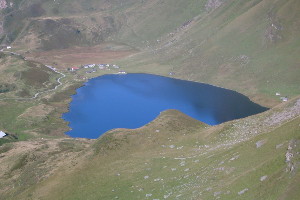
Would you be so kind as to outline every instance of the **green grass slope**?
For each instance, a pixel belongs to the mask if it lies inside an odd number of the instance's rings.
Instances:
[[[48,68],[39,63],[32,62],[24,60],[21,56],[13,55],[8,52],[1,52],[0,55],[1,60],[0,75],[1,80],[0,83],[0,99],[19,98],[30,98],[34,96],[38,92],[40,92],[54,88],[57,84],[56,79],[61,76]]]
[[[299,36],[300,8],[299,1],[293,0],[286,1],[280,0],[276,1],[264,0],[258,1],[251,0],[247,1],[228,1],[213,12],[208,13],[198,10],[198,16],[189,16],[190,21],[185,26],[177,22],[177,28],[171,29],[169,33],[157,38],[156,44],[149,43],[148,51],[120,63],[130,66],[127,69],[140,72],[147,71],[167,75],[171,72],[178,78],[208,83],[236,90],[249,96],[254,100],[267,105],[274,105],[271,99],[275,99],[275,93],[280,91],[283,95],[292,97],[299,94],[299,65],[300,61],[298,55],[300,51],[299,46],[300,40]],[[151,18],[153,22],[161,25],[168,24],[169,20]],[[148,30],[147,25],[137,25],[131,25],[136,29]],[[189,19],[181,17],[182,23]],[[181,15],[176,12],[171,12],[176,16]],[[177,17],[169,16],[170,20]],[[190,0],[185,4],[192,4]]]
[[[288,104],[258,115],[212,127],[201,123],[177,111],[165,111],[155,120],[146,126],[135,130],[120,129],[108,133],[93,143],[91,147],[82,152],[80,156],[73,157],[72,146],[66,155],[73,158],[62,167],[57,168],[49,178],[44,179],[36,184],[15,186],[17,191],[19,187],[26,187],[14,195],[9,196],[5,199],[140,199],[213,199],[217,198],[228,199],[297,199],[298,195],[300,157],[299,159],[300,141],[299,113],[300,100],[296,99]],[[22,169],[26,170],[26,164]],[[14,194],[11,190],[8,194]]]
[[[55,87],[59,85],[57,81],[62,75],[55,72],[44,66],[43,64],[29,61],[22,58],[22,56],[14,55],[8,52],[1,52],[0,55],[1,59],[0,72],[0,130],[9,134],[9,136],[2,139],[0,139],[0,146],[4,143],[15,141],[19,141],[26,140],[30,138],[57,135],[63,135],[63,132],[68,129],[66,123],[61,119],[61,115],[66,109],[61,109],[61,104],[66,105],[65,101],[69,100],[68,88],[64,88],[65,96],[60,95],[58,91],[55,96],[47,97],[47,95],[52,95]],[[71,90],[73,94],[74,91],[74,86],[79,87],[75,84]],[[58,87],[57,91],[62,88],[63,87]],[[64,86],[69,87],[66,83]]]
[[[198,1],[193,0],[143,1],[76,1],[66,1],[60,2],[38,1],[25,1],[2,11],[3,27],[3,43],[11,43],[21,50],[25,51],[30,50],[35,51],[71,48],[78,46],[93,46],[108,41],[120,42],[139,49],[142,53],[118,63],[128,67],[129,72],[144,72],[165,75],[173,74],[178,78],[208,83],[236,90],[248,96],[255,101],[268,106],[273,106],[280,102],[274,94],[279,91],[283,96],[293,97],[299,94],[299,63],[300,41],[299,37],[300,9],[299,0],[277,0],[217,1],[206,0]]]

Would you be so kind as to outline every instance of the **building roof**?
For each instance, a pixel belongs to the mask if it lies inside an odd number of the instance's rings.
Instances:
[[[0,131],[0,138],[2,138],[7,135],[2,131]]]

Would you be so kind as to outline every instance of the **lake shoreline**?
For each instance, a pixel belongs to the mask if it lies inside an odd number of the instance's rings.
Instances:
[[[129,86],[134,89],[136,90],[143,93],[146,91],[147,95],[151,96],[156,93],[155,92],[151,90],[153,89],[148,90],[144,88],[139,88],[138,84],[139,85],[143,84],[144,86],[142,87],[148,87],[150,83],[152,87],[156,84],[148,82],[152,79],[157,79],[161,85],[161,86],[155,86],[155,90],[159,90],[162,86],[167,86],[170,87],[169,83],[163,81],[176,82],[178,85],[179,83],[185,85],[189,87],[189,90],[194,89],[196,89],[200,91],[202,90],[207,91],[204,93],[197,93],[196,97],[195,94],[190,95],[192,94],[185,93],[186,88],[181,89],[176,92],[168,93],[173,97],[166,97],[170,99],[166,100],[163,100],[164,104],[167,102],[168,104],[170,100],[171,102],[174,97],[177,102],[179,98],[183,103],[187,98],[191,99],[193,103],[191,105],[193,107],[194,103],[199,104],[199,100],[202,99],[200,102],[205,101],[210,105],[209,101],[206,100],[209,96],[200,98],[201,94],[202,95],[213,95],[211,98],[215,99],[214,95],[221,95],[220,97],[215,96],[222,99],[220,99],[222,103],[222,104],[227,101],[222,101],[229,98],[234,98],[233,96],[239,97],[239,98],[243,99],[243,101],[239,100],[238,103],[239,104],[243,102],[248,102],[250,106],[251,105],[256,107],[258,107],[254,109],[259,109],[263,111],[265,111],[269,109],[269,108],[253,103],[250,98],[242,94],[232,90],[225,88],[220,87],[205,83],[201,83],[174,78],[166,77],[166,76],[150,74],[142,73],[128,73],[127,75],[119,74],[121,75],[109,74],[108,74],[92,78],[83,83],[81,86],[77,88],[75,93],[69,97],[72,99],[78,95],[81,95],[77,93],[79,89],[84,87],[85,86],[91,86],[86,84],[89,82],[92,84],[96,84],[93,82],[100,81],[107,81],[109,77],[110,78],[116,79],[117,82],[123,80],[121,79],[126,79],[126,81],[130,81],[130,82],[126,82],[126,84],[121,84],[120,87],[125,87],[127,83],[129,88]],[[204,111],[206,112],[201,111],[201,113],[202,119],[201,121],[199,117],[196,117],[196,113],[194,112],[198,112],[196,108],[186,108],[185,107],[190,104],[182,103],[184,104],[177,104],[180,106],[184,106],[183,108],[179,109],[175,107],[170,107],[165,109],[163,108],[158,112],[162,112],[169,109],[174,109],[184,113],[192,117],[197,119],[202,122],[207,123],[210,125],[215,125],[228,121],[239,118],[244,117],[245,113],[241,111],[241,109],[246,111],[244,107],[234,108],[237,106],[231,106],[231,110],[235,110],[239,112],[233,115],[229,108],[230,113],[226,112],[221,115],[224,117],[218,116],[220,117],[217,121],[221,120],[220,122],[213,122],[218,118],[214,119],[212,118],[208,115],[204,113],[208,112],[212,112],[210,111]],[[113,118],[111,120],[106,122],[110,126],[111,123],[114,123],[111,121],[117,121],[111,116],[111,111],[105,110],[109,108],[117,109],[113,107],[115,107],[120,104],[124,100],[122,96],[122,101],[114,105],[108,104],[107,104],[106,108],[102,108],[102,110],[99,110],[97,114],[96,113],[98,119],[100,117],[102,120],[99,119],[101,123],[105,121],[108,115]],[[153,114],[150,110],[146,112],[147,114],[152,113],[151,115],[156,117],[151,117],[151,120],[142,124],[143,125],[135,125],[133,126],[134,123],[128,121],[128,124],[122,121],[123,125],[118,125],[117,127],[113,127],[108,129],[105,129],[105,131],[100,131],[102,135],[103,134],[108,131],[112,129],[119,128],[127,128],[131,129],[134,128],[143,127],[144,125],[149,123],[154,120],[159,116],[155,114]],[[221,112],[221,110],[227,109],[227,106],[223,107],[220,107],[220,100],[218,104],[218,108],[215,107],[211,105],[209,109],[213,109],[214,116],[216,117],[216,111]],[[68,115],[71,115],[71,108],[70,110],[72,100],[71,99],[68,109],[69,112],[63,114],[62,118],[66,121],[68,121],[71,119],[68,119]],[[133,77],[136,77],[139,82],[135,83],[133,85],[129,85],[133,83],[129,83],[135,79],[132,80]],[[80,118],[80,120],[76,122],[75,127],[79,127],[78,123],[87,119],[83,119],[77,116],[74,117],[79,118]],[[251,115],[256,114],[257,111],[249,110],[247,115]],[[98,114],[102,112],[105,112],[105,118],[102,118]],[[124,108],[119,107],[117,111],[118,115],[122,116],[119,111],[123,109]],[[89,123],[96,123],[94,118],[91,118]],[[72,127],[71,123],[68,123],[70,128],[71,126],[73,130],[68,132],[75,132],[73,131],[74,127],[74,124]],[[90,127],[96,127],[93,125],[89,125],[86,129],[93,129]],[[136,114],[143,118],[145,117],[144,115],[140,114]],[[101,91],[107,89],[106,87],[101,88]],[[102,95],[102,98],[106,97],[108,95]],[[192,114],[192,115],[185,112],[190,112],[195,114]],[[209,121],[204,120],[204,117],[208,119]],[[226,96],[227,92],[231,96]],[[131,97],[127,101],[132,101]],[[94,107],[91,109],[97,109],[99,108]],[[176,94],[181,91],[182,94]],[[78,136],[74,135],[70,137],[76,137]],[[99,82],[98,85],[104,84]],[[97,100],[97,107],[99,102],[98,101],[100,100]],[[137,78],[141,76],[145,78]],[[219,101],[215,100],[215,104]],[[228,103],[232,103],[230,99]],[[191,109],[191,111],[188,111],[186,109]],[[196,100],[195,98],[199,98],[201,99]],[[153,101],[151,101],[147,100],[148,103]],[[146,106],[142,109],[146,109],[147,106]],[[127,114],[124,115],[130,115],[127,111]],[[69,135],[67,131],[66,133],[64,134]],[[131,112],[135,110],[130,110],[130,114]],[[95,137],[91,139],[94,139],[99,137]],[[123,119],[123,121],[125,120],[126,121],[128,119]],[[167,92],[169,90],[165,88]],[[128,107],[124,105],[123,107]],[[186,111],[181,110],[185,109]],[[79,111],[82,112],[86,112],[84,111]],[[90,137],[84,136],[88,138]],[[173,87],[172,92],[174,89]],[[222,93],[218,93],[221,92],[222,90]],[[223,120],[220,119],[224,118]],[[236,118],[235,116],[237,114]],[[89,102],[90,104],[90,99]],[[238,100],[233,100],[236,101]]]

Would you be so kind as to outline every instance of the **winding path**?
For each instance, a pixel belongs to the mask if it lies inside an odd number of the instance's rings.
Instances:
[[[54,68],[50,66],[46,65],[44,65],[44,66],[61,75],[63,75],[57,79],[58,86],[57,84],[53,89],[45,90],[47,91],[37,92],[33,97],[25,98],[0,98],[0,100],[30,100],[35,99],[42,94],[50,92],[55,90],[60,86],[64,84],[61,81],[61,79],[66,77],[66,75],[58,71]],[[5,51],[2,49],[1,51],[5,53],[9,53],[13,55],[20,56],[21,56],[21,55],[14,52],[6,51]],[[26,60],[23,57],[21,58],[24,60]]]

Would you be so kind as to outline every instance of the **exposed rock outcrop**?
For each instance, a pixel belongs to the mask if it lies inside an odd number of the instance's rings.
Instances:
[[[226,0],[208,0],[205,6],[206,11],[209,12],[210,12],[216,9],[221,6],[224,2]]]
[[[0,0],[0,10],[4,9],[8,7],[7,4],[6,0]]]
[[[281,31],[283,28],[278,17],[270,12],[269,14],[268,12],[268,19],[269,23],[266,29],[265,34],[265,38],[267,42],[273,43],[278,41],[282,39],[281,32]]]
[[[287,163],[286,172],[294,172],[295,169],[298,168],[299,164],[299,154],[298,149],[299,151],[299,145],[300,141],[298,140],[291,140],[289,143],[286,154],[285,155],[285,162]]]

